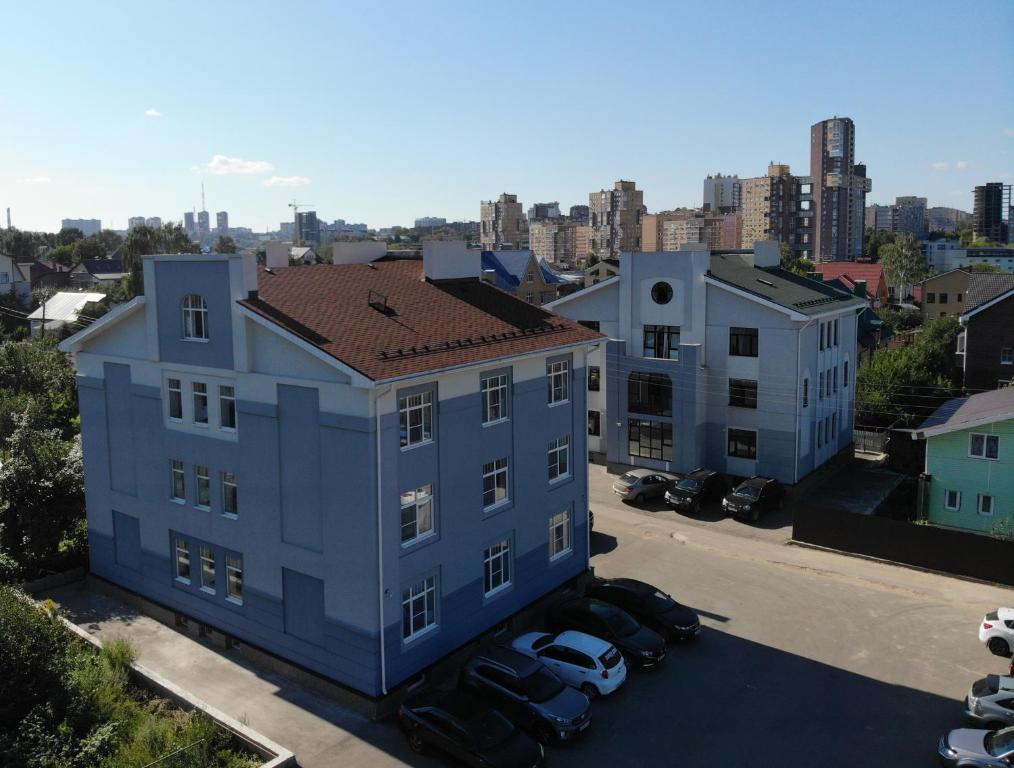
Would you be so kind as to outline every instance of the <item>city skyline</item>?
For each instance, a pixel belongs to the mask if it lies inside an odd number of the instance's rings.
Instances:
[[[304,46],[330,52],[320,66],[273,55],[265,35],[293,13],[255,4],[240,19],[232,9],[185,4],[161,21],[158,39],[135,35],[129,14],[99,13],[108,38],[117,40],[117,57],[96,56],[79,32],[93,22],[91,10],[68,4],[42,19],[25,7],[6,11],[5,20],[20,31],[1,55],[11,72],[30,58],[34,65],[6,83],[0,103],[20,119],[0,123],[0,208],[11,207],[13,224],[23,229],[56,230],[62,218],[98,218],[108,227],[126,230],[128,217],[142,215],[175,221],[200,205],[200,185],[205,183],[209,211],[229,210],[230,225],[264,231],[292,218],[289,201],[311,201],[320,218],[367,222],[371,228],[410,224],[421,215],[478,221],[480,202],[511,192],[526,207],[540,200],[559,200],[564,209],[621,179],[635,180],[649,212],[701,205],[701,181],[710,173],[762,176],[770,161],[789,164],[798,174],[809,166],[809,126],[838,114],[856,121],[856,161],[865,164],[875,183],[866,203],[888,204],[898,196],[927,196],[930,205],[972,210],[973,187],[989,182],[1010,183],[1014,166],[1014,105],[994,96],[1007,90],[1014,74],[1014,56],[1002,30],[1014,26],[1014,6],[989,1],[965,10],[941,3],[900,5],[890,17],[872,2],[840,10],[788,3],[769,10],[649,6],[621,68],[599,73],[588,62],[617,45],[618,9],[578,16],[560,7],[538,26],[525,15],[447,3],[439,14],[419,8],[351,6],[340,11],[306,2],[298,9],[321,22],[305,28]],[[689,61],[707,63],[694,72],[713,98],[691,114],[656,94],[667,73]],[[979,57],[932,56],[941,30],[975,28],[980,51],[995,51],[991,67]],[[600,116],[575,108],[575,100],[603,85],[624,91],[629,111]],[[830,44],[822,35],[832,15],[841,39],[858,40],[835,80],[826,76]],[[777,33],[790,43],[792,68],[782,55],[758,60],[746,52]],[[264,40],[263,56],[239,57],[217,38],[223,28],[240,40]],[[475,106],[488,82],[495,82],[503,102],[524,105],[504,112]],[[602,142],[608,124],[630,120],[636,140]],[[41,62],[30,45],[43,38],[61,54]],[[570,84],[567,90],[536,87],[549,73]],[[886,72],[895,77],[891,90],[868,87]],[[548,32],[562,23],[573,31],[564,41]],[[994,106],[970,121],[967,111],[984,102]],[[675,44],[667,29],[696,29]],[[334,38],[339,26],[352,26],[357,34]],[[704,55],[721,47],[734,53],[727,57]],[[494,22],[503,34],[478,34]],[[316,99],[338,87],[338,99]]]

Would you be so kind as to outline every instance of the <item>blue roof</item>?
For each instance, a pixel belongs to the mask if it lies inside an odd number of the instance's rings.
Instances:
[[[503,250],[501,251],[483,251],[481,255],[482,270],[494,272],[496,285],[503,290],[513,292],[520,284],[531,260],[535,256],[531,250]],[[565,281],[540,260],[538,262],[544,281],[548,284],[559,284]]]

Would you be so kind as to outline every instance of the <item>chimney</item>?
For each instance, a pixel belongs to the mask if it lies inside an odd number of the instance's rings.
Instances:
[[[855,283],[856,285],[854,293],[855,296],[863,298],[867,298],[868,295],[867,290],[867,280],[856,280]]]
[[[386,243],[382,241],[363,241],[359,242],[335,242],[332,246],[332,263],[336,265],[341,264],[363,264],[372,262],[386,255],[387,249]]]
[[[276,269],[284,268],[289,266],[289,245],[279,242],[269,242],[266,247],[266,254],[265,267],[272,269]]]
[[[754,242],[754,266],[761,268],[771,268],[780,266],[781,258],[780,245],[778,241],[770,240]]]
[[[423,248],[424,271],[427,279],[432,282],[444,280],[461,280],[466,279],[479,280],[481,275],[481,251],[477,249],[469,249],[466,242],[462,240],[446,240],[442,241],[424,241]]]

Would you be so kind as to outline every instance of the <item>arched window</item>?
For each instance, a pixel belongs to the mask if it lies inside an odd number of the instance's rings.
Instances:
[[[183,326],[183,338],[189,340],[208,340],[207,312],[207,305],[203,297],[197,294],[188,294],[183,299],[182,304]]]

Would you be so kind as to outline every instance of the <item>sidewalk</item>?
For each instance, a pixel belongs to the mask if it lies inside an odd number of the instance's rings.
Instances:
[[[41,599],[50,598],[59,605],[66,617],[102,640],[127,636],[137,650],[139,663],[294,752],[301,768],[330,768],[338,764],[350,766],[405,765],[413,756],[396,728],[383,727],[283,677],[258,668],[233,655],[204,645],[138,612],[134,608],[105,595],[86,590],[81,584],[61,587],[37,596]]]

